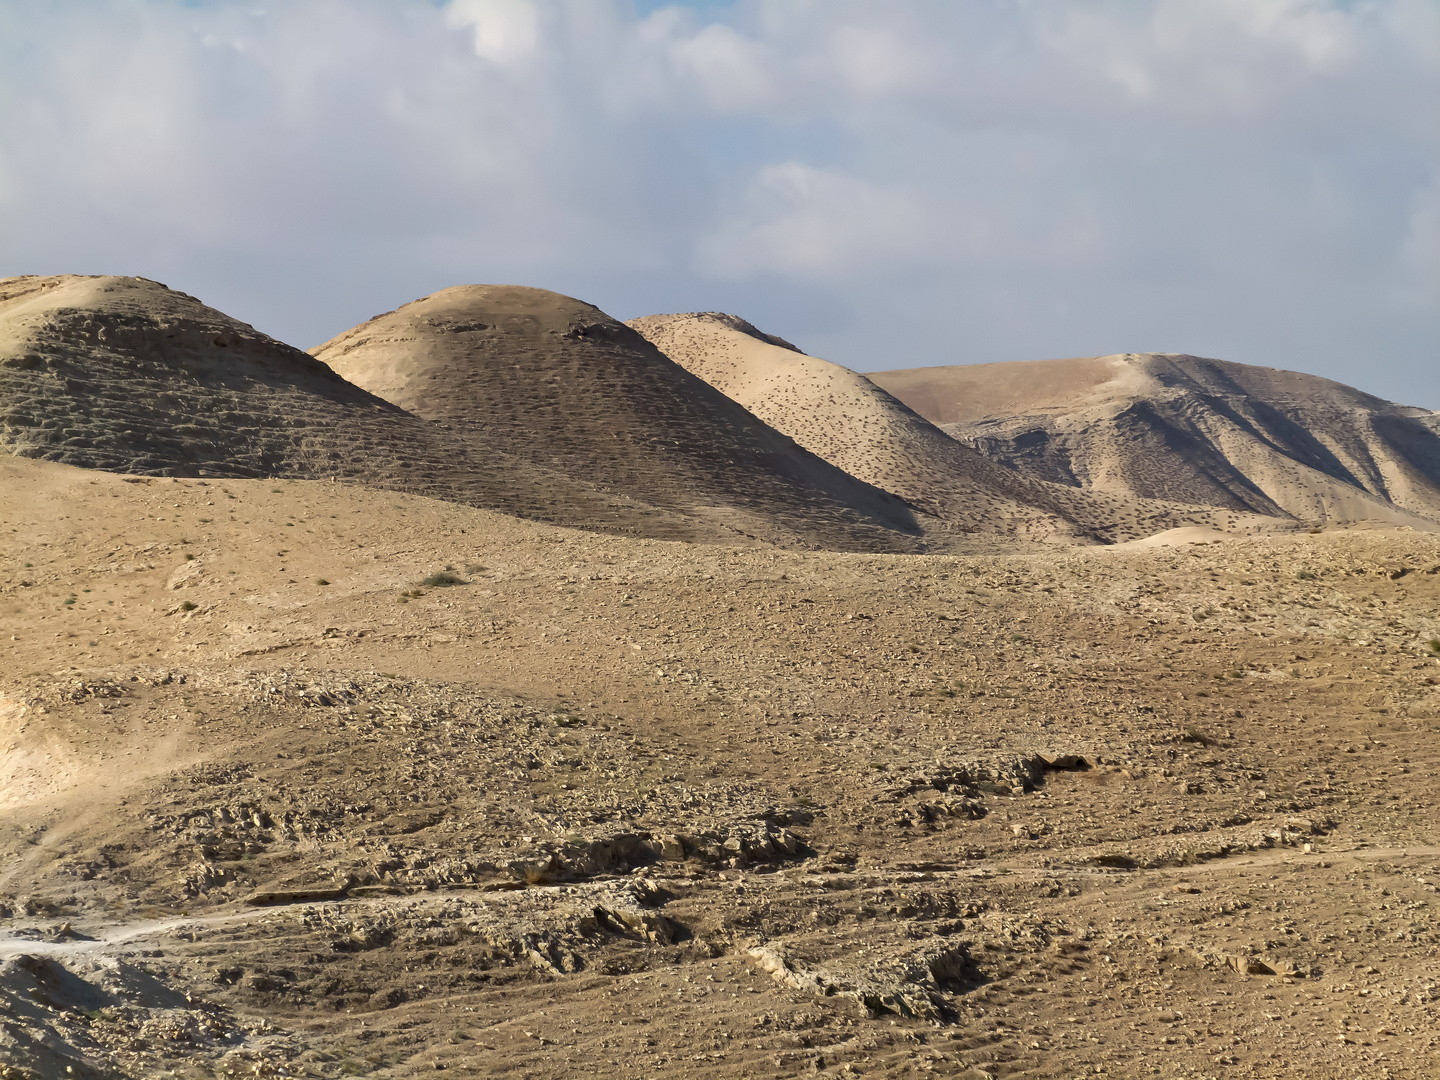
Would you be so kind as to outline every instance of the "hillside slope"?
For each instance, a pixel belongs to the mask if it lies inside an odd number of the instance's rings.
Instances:
[[[452,287],[377,317],[315,349],[312,354],[361,387],[443,427],[477,456],[500,450],[607,490],[726,529],[771,540],[850,549],[917,550],[919,528],[913,510],[891,494],[859,481],[808,452],[666,357],[631,329],[582,301],[540,289],[494,285]]]
[[[85,467],[145,475],[335,479],[451,500],[552,523],[666,539],[747,542],[755,538],[788,545],[911,550],[914,536],[867,521],[844,505],[826,504],[824,513],[727,515],[651,502],[643,483],[607,488],[584,469],[559,470],[542,454],[513,452],[503,437],[479,445],[347,382],[324,363],[186,295],[144,278],[61,276],[0,279],[0,448],[12,454]],[[907,509],[890,499],[902,531],[914,518]],[[881,503],[879,494],[843,477],[850,487]]]
[[[1309,375],[1176,354],[1127,354],[1078,359],[911,369],[873,373],[870,378],[943,429],[997,461],[1028,474],[1090,490],[1292,517],[1315,522],[1375,519],[1400,522],[1440,517],[1440,414],[1387,402],[1339,383]]]
[[[802,353],[784,340],[765,335],[743,320],[717,312],[642,317],[630,323],[673,359],[809,449],[856,477],[898,494],[957,531],[1041,539],[1095,541],[1127,540],[1194,523],[1234,529],[1254,522],[1164,505],[1108,493],[1080,492],[1071,487],[1037,481],[998,465],[950,436],[859,373]]]

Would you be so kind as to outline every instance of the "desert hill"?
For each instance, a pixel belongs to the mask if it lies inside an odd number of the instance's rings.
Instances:
[[[763,333],[742,319],[717,312],[643,317],[629,323],[667,355],[799,443],[854,476],[895,493],[959,531],[1040,538],[1123,541],[1194,523],[1233,529],[1254,522],[1138,500],[1125,494],[1078,492],[1073,488],[1034,480],[1003,467],[955,439],[865,377],[839,365],[804,354],[787,341]]]
[[[498,450],[713,526],[772,539],[791,536],[820,546],[913,551],[917,516],[899,498],[854,478],[807,451],[666,357],[640,335],[588,303],[541,289],[495,285],[452,287],[375,318],[311,351],[348,381],[443,427],[480,458]]]
[[[0,280],[0,447],[13,454],[97,469],[153,475],[335,479],[438,497],[544,521],[669,539],[746,541],[748,535],[787,545],[908,548],[912,537],[866,521],[840,500],[851,495],[891,509],[890,519],[909,528],[908,509],[816,462],[841,495],[829,499],[804,487],[804,464],[797,467],[787,502],[760,499],[756,510],[725,515],[706,509],[704,477],[695,478],[700,507],[691,513],[651,502],[645,475],[612,476],[608,489],[580,470],[562,471],[511,433],[480,446],[347,382],[320,361],[157,282],[128,277],[30,276]],[[551,415],[549,422],[563,428],[569,418]],[[513,453],[506,439],[527,451]]]
[[[1127,354],[1092,358],[909,369],[876,373],[869,377],[933,423],[997,461],[1031,475],[1092,490],[1293,517],[1316,522],[1373,519],[1401,522],[1440,517],[1440,414],[1393,404],[1336,382],[1309,375],[1176,354]]]
[[[11,278],[0,282],[0,445],[13,454],[85,467],[145,475],[339,479],[511,509],[528,494],[532,500],[560,491],[604,519],[607,500],[590,490],[506,456],[472,464],[450,435],[347,382],[314,358],[159,283],[140,278],[67,276]]]

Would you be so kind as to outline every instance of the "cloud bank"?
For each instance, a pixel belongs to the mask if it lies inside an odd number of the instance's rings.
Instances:
[[[295,344],[310,346],[369,316],[449,284],[492,280],[541,285],[588,299],[621,317],[672,310],[729,309],[830,359],[862,369],[1151,350],[1183,351],[1324,374],[1393,398],[1440,409],[1440,6],[1429,0],[1114,0],[1027,0],[990,4],[778,0],[658,7],[615,0],[294,0],[284,3],[32,2],[0,8],[0,273],[132,272],[166,281]]]

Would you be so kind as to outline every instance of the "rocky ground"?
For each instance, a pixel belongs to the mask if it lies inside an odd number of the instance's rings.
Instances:
[[[14,458],[2,462],[4,659],[0,671],[0,1076],[668,1076],[1432,1076],[1440,1059],[1440,989],[1435,922],[1440,851],[1433,777],[1440,754],[1440,539],[1404,531],[1351,529],[1163,547],[1030,548],[970,556],[878,556],[699,546],[584,534],[429,500],[321,482],[134,480]]]

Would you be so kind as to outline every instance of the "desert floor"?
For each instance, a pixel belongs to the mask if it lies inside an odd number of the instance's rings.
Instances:
[[[0,461],[0,642],[0,1076],[529,1076],[1432,1076],[1440,1066],[1440,823],[1435,782],[1440,718],[1440,537],[1378,528],[1106,549],[1034,546],[979,556],[878,556],[693,545],[592,535],[420,498],[322,482],[144,480],[10,458]]]

